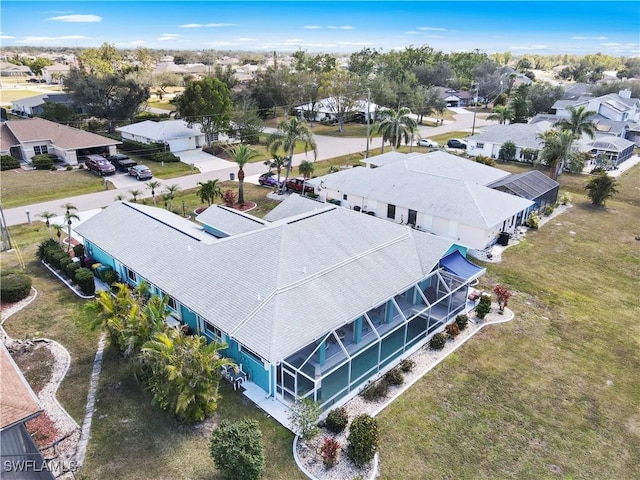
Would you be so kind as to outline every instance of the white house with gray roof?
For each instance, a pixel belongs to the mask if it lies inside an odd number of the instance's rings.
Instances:
[[[539,135],[552,128],[553,123],[544,121],[534,123],[522,124],[522,123],[503,125],[491,125],[482,128],[480,132],[472,136],[465,138],[468,146],[467,151],[469,155],[476,156],[484,156],[496,159],[499,157],[499,152],[502,145],[508,141],[514,142],[516,149],[516,159],[524,159],[523,151],[530,150],[538,151],[542,148],[543,143],[538,136]]]
[[[483,249],[493,244],[502,232],[513,233],[516,227],[525,221],[529,211],[534,204],[529,200],[492,189],[485,185],[509,176],[507,172],[443,152],[407,155],[404,160],[396,160],[400,154],[393,152],[385,159],[368,159],[373,164],[383,165],[376,168],[356,168],[345,170],[309,180],[319,194],[319,200],[338,205],[438,235],[474,249]]]
[[[269,411],[271,399],[285,405],[306,397],[319,402],[324,410],[340,404],[357,394],[371,380],[380,376],[427,342],[431,336],[467,309],[468,284],[485,272],[465,259],[465,249],[446,239],[331,205],[296,216],[282,219],[245,232],[205,241],[182,222],[174,222],[164,214],[153,214],[154,208],[118,201],[77,227],[89,257],[118,271],[122,280],[134,286],[144,280],[150,284],[152,293],[168,296],[173,315],[196,333],[228,343],[224,353],[240,366],[245,394]]]
[[[135,123],[125,126],[116,128],[123,140],[131,140],[144,143],[163,143],[168,147],[171,152],[176,152],[200,148],[206,145],[205,134],[196,126],[190,126],[183,120],[170,120],[155,122],[157,121],[146,120],[146,121]]]

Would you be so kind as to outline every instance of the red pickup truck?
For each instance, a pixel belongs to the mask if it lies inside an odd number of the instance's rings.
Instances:
[[[287,182],[285,187],[286,191],[294,191],[300,193],[302,193],[304,183],[304,193],[314,193],[314,187],[306,183],[303,178],[298,177],[296,178],[290,178]]]

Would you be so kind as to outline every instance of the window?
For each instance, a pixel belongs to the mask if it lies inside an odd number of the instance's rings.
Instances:
[[[395,219],[396,215],[396,206],[392,204],[388,204],[387,213],[387,218],[394,219]]]
[[[35,155],[39,155],[41,154],[41,150],[39,146],[34,146],[34,151]]]
[[[131,281],[135,282],[137,281],[137,277],[135,272],[127,268],[125,268],[126,270],[127,276]]]
[[[177,309],[177,304],[174,298],[166,294],[165,292],[161,291],[160,290],[160,295],[163,299],[166,297],[168,297],[168,301],[167,306],[173,310],[176,311]]]
[[[408,219],[407,223],[411,225],[416,225],[417,217],[417,211],[409,209],[408,214]]]
[[[262,363],[263,363],[263,361],[261,357],[254,352],[247,348],[241,345],[240,350],[248,356],[257,362]]]
[[[484,143],[482,142],[477,142],[476,144],[476,148],[483,149],[484,147]]]
[[[209,333],[215,336],[221,340],[222,340],[222,334],[221,330],[207,322],[208,321],[203,321],[204,325],[204,330]]]
[[[346,201],[348,196],[347,194],[343,194],[342,198]]]
[[[45,145],[41,145],[43,146],[34,146],[34,151],[35,155],[46,154],[48,153],[48,147]]]

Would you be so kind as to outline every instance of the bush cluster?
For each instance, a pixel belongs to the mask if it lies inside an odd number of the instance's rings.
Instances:
[[[370,401],[375,401],[385,397],[388,393],[389,388],[388,384],[384,381],[379,381],[374,383],[363,391],[362,396],[365,400]]]
[[[84,295],[95,295],[95,285],[93,273],[88,269],[81,266],[79,262],[74,262],[69,255],[58,242],[52,239],[48,239],[40,244],[36,252],[36,257],[46,263],[79,286]]]
[[[131,140],[124,140],[122,144],[119,147],[120,150],[127,152],[132,152],[141,157],[146,158],[150,158],[154,154],[164,152],[165,146],[161,143],[153,143],[149,144],[135,141]]]
[[[10,155],[2,155],[0,158],[0,171],[4,171],[19,168],[20,166],[20,161]]]
[[[52,158],[47,154],[42,154],[40,155],[36,155],[31,158],[33,166],[37,170],[49,170],[54,166],[54,162]]]
[[[348,438],[348,443],[347,454],[350,460],[356,465],[362,467],[372,460],[376,452],[379,441],[379,433],[377,421],[369,415],[364,414],[356,417],[351,424],[350,431]]]
[[[404,377],[402,372],[400,368],[395,368],[384,374],[383,380],[387,385],[392,386],[396,386],[404,384]]]
[[[526,223],[525,221],[525,225],[531,228],[535,229],[539,228],[539,222],[540,220],[538,214],[535,212],[531,212],[528,217]]]
[[[465,314],[461,314],[456,317],[456,323],[460,331],[462,331],[466,329],[468,325],[468,320],[469,322],[468,316]]]
[[[347,411],[344,407],[342,407],[331,410],[328,414],[325,421],[325,425],[327,429],[336,434],[341,433],[346,427],[348,423],[349,419]]]
[[[545,206],[543,210],[543,215],[546,216],[550,216],[553,212],[555,209],[555,205],[551,204],[549,204]]]
[[[476,314],[478,318],[483,319],[491,310],[491,297],[488,295],[481,295],[479,301],[478,305],[476,307]]]
[[[415,363],[414,361],[409,359],[404,359],[406,360],[402,360],[399,366],[402,372],[407,373],[411,372],[414,368],[415,367]]]
[[[221,421],[219,426],[212,434],[210,446],[210,453],[217,467],[224,477],[252,480],[261,478],[264,472],[265,456],[262,440],[262,433],[256,420],[249,418],[233,423],[226,419]]]
[[[439,332],[434,335],[430,340],[429,344],[431,348],[435,350],[439,350],[443,349],[446,344],[448,338],[447,334],[443,332]]]
[[[155,153],[149,156],[149,160],[160,163],[163,162],[170,163],[175,162],[179,162],[181,159],[174,154],[170,152],[158,152],[160,153]]]
[[[29,294],[31,289],[32,281],[29,276],[17,272],[9,271],[2,271],[0,278],[0,299],[4,302],[17,302],[26,298]]]
[[[460,334],[460,329],[457,323],[455,322],[450,324],[445,327],[447,335],[450,337],[454,338]]]

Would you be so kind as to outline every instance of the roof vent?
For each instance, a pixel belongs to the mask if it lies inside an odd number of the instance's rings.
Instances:
[[[187,247],[187,251],[190,252],[191,251],[191,247],[189,244]]]
[[[258,293],[257,296],[257,301],[260,301],[258,302],[262,301],[262,297],[260,293]]]
[[[307,267],[305,266],[303,266],[302,272],[305,276],[307,273]]]

